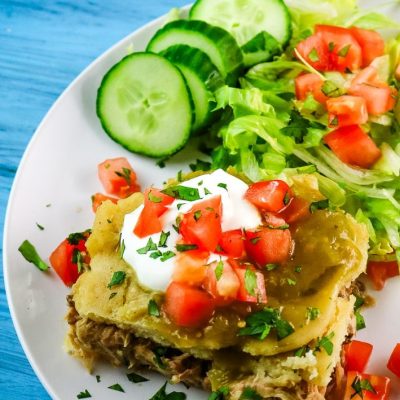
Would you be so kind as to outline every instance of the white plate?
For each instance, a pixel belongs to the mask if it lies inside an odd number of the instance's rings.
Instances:
[[[26,262],[16,249],[27,238],[36,246],[40,254],[46,257],[70,232],[81,231],[91,226],[92,218],[90,195],[102,189],[97,178],[97,164],[107,158],[124,156],[128,158],[135,170],[143,187],[153,184],[158,185],[181,169],[187,169],[188,162],[195,156],[195,150],[187,149],[161,170],[152,160],[131,154],[109,139],[101,128],[95,113],[96,91],[105,72],[128,52],[131,44],[135,50],[142,50],[154,32],[163,22],[165,18],[160,18],[125,38],[93,63],[73,82],[53,106],[38,128],[28,147],[18,170],[9,201],[4,234],[4,263],[6,290],[12,317],[20,340],[26,354],[39,378],[54,399],[74,399],[78,393],[86,388],[97,399],[122,399],[124,395],[106,388],[115,383],[120,383],[132,399],[149,399],[163,383],[164,379],[154,375],[149,383],[134,385],[127,380],[122,370],[102,366],[94,373],[102,376],[99,384],[77,361],[65,353],[62,347],[67,325],[64,320],[67,290],[55,273],[45,274]],[[375,347],[368,371],[392,376],[394,384],[394,393],[391,398],[400,398],[399,382],[385,368],[386,361],[395,343],[400,341],[400,321],[398,312],[400,279],[393,279],[377,297],[377,306],[365,313],[368,328],[360,333],[359,338],[373,343]],[[207,399],[207,394],[190,388],[188,397],[194,400]],[[46,229],[40,232],[35,223],[43,225]],[[173,390],[186,390],[182,386]]]

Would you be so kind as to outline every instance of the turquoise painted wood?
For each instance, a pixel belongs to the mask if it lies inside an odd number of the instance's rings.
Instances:
[[[167,12],[173,7],[179,7],[185,5],[185,0],[53,0],[0,0],[0,214],[1,254],[5,209],[14,176],[23,152],[39,123],[49,108],[66,87],[86,66],[114,43],[145,23]],[[9,313],[4,288],[3,273],[0,269],[0,399],[6,400],[11,399],[49,399],[48,395],[36,377],[25,356],[16,336]]]

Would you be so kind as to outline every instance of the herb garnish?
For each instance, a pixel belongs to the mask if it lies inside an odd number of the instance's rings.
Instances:
[[[258,394],[256,390],[252,389],[253,388],[246,387],[239,398],[239,400],[262,400],[262,397]]]
[[[266,268],[267,271],[271,271],[276,269],[280,266],[278,264],[274,264],[270,263],[271,264],[266,264],[265,268]]]
[[[328,47],[329,52],[333,52],[335,47],[335,43],[333,42],[329,42]]]
[[[314,320],[318,318],[319,318],[320,314],[320,310],[319,308],[311,307],[307,307],[306,316],[307,320],[310,321]]]
[[[154,355],[154,360],[158,366],[159,368],[164,369],[166,368],[166,366],[163,361],[162,358],[162,357],[166,355],[167,351],[167,348],[161,346],[157,346],[153,351]]]
[[[297,281],[290,278],[287,278],[287,284],[290,286],[295,286],[297,283]]]
[[[329,80],[326,80],[321,87],[321,90],[326,96],[331,97],[338,97],[342,95],[343,93],[341,89],[333,82]]]
[[[290,193],[288,192],[287,191],[284,197],[283,202],[285,206],[288,205],[291,199]]]
[[[121,392],[125,392],[123,388],[122,388],[120,384],[116,383],[117,384],[114,384],[108,387],[109,389]]]
[[[254,245],[256,245],[257,244],[260,239],[261,241],[261,237],[257,237],[259,236],[255,237],[254,237],[250,239],[250,242]]]
[[[290,323],[282,318],[279,309],[268,308],[261,311],[253,313],[246,318],[246,327],[240,329],[238,335],[241,336],[255,336],[262,340],[263,340],[268,336],[272,329],[275,329],[278,340],[281,340],[293,333],[294,329]]]
[[[84,390],[86,391],[81,392],[77,395],[77,399],[81,399],[90,398],[92,397],[90,393],[89,393],[87,389]]]
[[[194,212],[194,216],[193,216],[196,222],[201,218],[202,212],[201,210],[198,210]]]
[[[333,338],[334,334],[334,332],[331,332],[330,334],[319,339],[318,339],[314,352],[322,351],[321,350],[322,347],[326,352],[328,355],[332,355],[333,351],[333,344],[331,340]]]
[[[212,193],[206,188],[204,188],[204,193],[205,195],[209,195]]]
[[[96,376],[96,382],[98,383],[102,382],[101,381],[100,375],[96,375],[95,378]]]
[[[162,202],[162,198],[161,197],[154,194],[153,194],[151,190],[148,193],[148,200],[154,203],[160,203]]]
[[[176,250],[180,252],[184,252],[192,250],[195,250],[199,247],[195,244],[178,244],[180,243],[176,244]]]
[[[72,254],[72,263],[77,265],[78,273],[81,273],[84,268],[84,265],[82,253],[76,248],[74,248]]]
[[[186,400],[186,394],[182,392],[178,392],[174,391],[167,394],[166,391],[167,382],[165,382],[165,383],[154,396],[149,399],[150,400]]]
[[[68,243],[72,245],[78,245],[81,240],[86,240],[91,231],[89,228],[88,230],[81,232],[71,233],[67,238]]]
[[[163,248],[167,247],[166,243],[170,235],[170,233],[169,231],[167,232],[162,231],[160,235],[159,244],[158,242],[158,247],[162,247]]]
[[[117,295],[117,292],[112,292],[109,297],[109,301],[110,300],[113,298]]]
[[[110,281],[108,285],[106,286],[109,288],[119,285],[125,280],[126,274],[124,271],[118,271],[114,272]]]
[[[310,350],[309,346],[305,345],[307,346],[300,347],[302,348],[297,349],[294,355],[297,357],[302,357]]]
[[[222,260],[218,261],[217,265],[214,271],[215,275],[217,281],[219,281],[223,273],[224,264]]]
[[[146,254],[150,251],[157,250],[157,246],[153,241],[151,237],[150,237],[145,247],[138,249],[137,252],[139,254]]]
[[[165,189],[160,192],[175,198],[176,199],[178,199],[188,201],[192,201],[199,200],[200,198],[199,192],[197,188],[195,188],[187,187],[182,185],[178,185],[176,186],[172,186]]]
[[[208,398],[208,400],[224,400],[229,394],[230,390],[228,386],[222,386],[216,391],[212,392]]]
[[[171,258],[175,256],[175,253],[171,251],[167,251],[163,253],[160,259],[163,263],[164,262]]]
[[[310,52],[308,55],[308,58],[313,62],[318,62],[320,60],[318,52],[316,48],[314,47]]]
[[[131,183],[131,173],[132,173],[131,169],[124,167],[122,167],[122,172],[120,171],[115,171],[115,174],[120,177],[124,179],[129,186]]]
[[[155,251],[150,254],[150,258],[155,259],[160,258],[162,256],[162,252],[160,250],[156,250],[158,251]]]
[[[210,170],[211,166],[211,163],[209,162],[198,159],[197,158],[195,163],[193,163],[189,164],[190,169],[194,172],[199,171],[206,171]]]
[[[270,229],[281,230],[286,230],[290,228],[289,224],[283,224],[279,226],[269,225],[266,226]]]
[[[226,190],[229,190],[227,188],[227,184],[225,183],[218,183],[217,186],[222,188]]]
[[[37,252],[34,246],[27,240],[26,240],[19,246],[18,250],[27,261],[35,265],[39,270],[44,271],[48,270],[49,266],[44,262]]]
[[[329,200],[327,199],[325,200],[323,200],[316,202],[311,203],[310,207],[309,209],[311,213],[314,213],[315,211],[329,208]]]
[[[302,269],[302,266],[296,266],[294,270],[296,273],[301,273]]]
[[[148,381],[150,380],[146,378],[133,372],[126,375],[129,381],[135,383],[139,383]]]
[[[45,228],[41,225],[38,223],[36,223],[36,227],[37,226],[39,230],[43,231]]]
[[[329,124],[332,126],[338,126],[339,120],[338,122],[338,117],[336,116],[331,120],[330,119]]]
[[[378,394],[368,379],[362,379],[357,375],[352,383],[351,387],[354,389],[354,393],[351,395],[350,399],[358,395],[359,396],[363,399],[364,398],[364,394],[363,392],[364,390],[370,392],[374,394]]]
[[[356,321],[356,330],[360,330],[365,328],[366,326],[366,324],[364,318],[361,314],[359,310],[364,304],[364,300],[362,297],[356,296],[356,300],[354,305],[354,309]]]
[[[245,288],[247,292],[248,293],[252,296],[255,296],[255,289],[257,285],[257,279],[256,275],[254,271],[248,268],[249,269],[246,269],[244,277],[245,281]]]
[[[351,47],[351,44],[344,46],[340,51],[337,52],[338,56],[342,57],[346,57],[348,54]]]
[[[160,317],[161,314],[160,313],[159,307],[155,300],[154,299],[150,299],[148,303],[148,314],[155,317]]]

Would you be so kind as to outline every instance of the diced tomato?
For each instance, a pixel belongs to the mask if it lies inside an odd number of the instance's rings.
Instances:
[[[145,191],[144,196],[144,206],[134,229],[134,234],[141,238],[160,232],[162,229],[162,225],[159,217],[167,210],[169,205],[176,199],[163,193],[159,189],[151,188]]]
[[[287,206],[291,198],[290,188],[286,182],[279,180],[272,180],[268,181],[257,182],[251,185],[243,197],[249,201],[258,208],[265,211],[274,212],[278,212]]]
[[[387,367],[390,371],[394,373],[396,376],[400,378],[400,343],[398,343],[393,350],[388,362]]]
[[[325,144],[327,144],[340,160],[348,164],[364,168],[369,168],[380,158],[381,154],[380,150],[369,136],[357,125],[343,127],[333,131],[324,137]]]
[[[381,376],[364,374],[354,371],[350,371],[347,375],[347,382],[345,395],[343,400],[350,400],[354,399],[357,400],[361,399],[368,400],[389,400],[390,390],[390,379],[386,377]],[[367,386],[366,383],[369,382],[373,389],[372,391],[366,390],[359,390],[363,393],[358,393],[353,387],[358,387],[357,382],[361,383],[364,382],[364,387]]]
[[[287,224],[280,214],[277,214],[269,212],[265,212],[263,213],[265,224],[263,224],[269,228],[280,228],[282,229],[286,228]]]
[[[328,118],[330,127],[340,127],[354,125],[360,125],[366,123],[368,120],[368,113],[365,99],[360,97],[347,95],[328,99],[326,103],[328,114]]]
[[[108,159],[98,165],[98,170],[99,178],[104,187],[105,191],[109,194],[114,195],[120,198],[125,198],[134,193],[140,191],[140,187],[136,180],[137,178],[135,172],[125,157],[119,157],[121,158]]]
[[[384,54],[385,45],[384,41],[382,37],[378,32],[371,30],[362,29],[357,27],[351,27],[350,31],[355,38],[359,44],[362,50],[362,67],[366,67],[376,58]]]
[[[218,262],[213,262],[208,266],[207,277],[205,281],[205,288],[214,298],[218,306],[222,306],[227,305],[236,299],[239,291],[240,283],[239,279],[235,272],[228,261],[222,261]]]
[[[397,262],[398,261],[384,262],[369,261],[367,267],[367,274],[371,281],[372,281],[373,285],[376,290],[382,290],[384,287],[387,279],[394,277],[399,275],[399,266]]]
[[[98,207],[105,201],[108,200],[112,201],[113,203],[117,203],[118,199],[108,196],[105,195],[101,193],[96,193],[91,197],[92,203],[92,208],[93,212],[96,212]]]
[[[353,85],[350,87],[348,93],[352,95],[361,97],[365,99],[368,113],[372,115],[379,115],[387,112],[393,109],[394,105],[394,99],[392,93],[392,89],[388,85],[380,86],[374,86],[370,84],[366,84]]]
[[[219,251],[215,252],[226,255],[231,258],[240,258],[245,255],[244,240],[244,236],[242,230],[238,229],[234,230],[228,231],[222,233],[219,244]]]
[[[315,34],[320,37],[328,49],[329,57],[329,63],[331,70],[342,71],[348,70],[353,71],[358,70],[362,65],[362,51],[359,44],[349,29],[328,25],[316,25],[315,30]]]
[[[281,229],[277,228],[273,229],[267,227],[263,227],[256,231],[246,231],[245,236],[245,247],[247,254],[252,261],[256,263],[261,267],[263,267],[267,264],[276,264],[283,263],[288,260],[292,249],[292,243],[290,229]]]
[[[79,276],[78,260],[77,258],[79,253],[83,263],[89,263],[90,259],[87,252],[85,243],[89,234],[82,233],[82,239],[78,239],[73,241],[68,239],[63,240],[52,253],[49,259],[52,266],[67,287],[75,283]]]
[[[163,305],[165,312],[172,322],[178,326],[190,328],[196,328],[204,326],[211,318],[215,310],[215,306],[213,298],[203,290],[183,283],[171,282],[166,291],[164,306]]]
[[[379,78],[377,69],[373,66],[369,66],[359,71],[352,80],[351,85],[355,85],[367,83],[374,85],[378,85],[382,83]]]
[[[237,261],[233,260],[229,260],[230,263],[239,279],[240,284],[238,293],[236,298],[240,301],[244,301],[250,303],[258,303],[267,304],[267,292],[265,288],[265,279],[263,274],[255,269],[253,265],[240,265]],[[255,276],[255,284],[252,288],[251,282],[254,281]],[[253,292],[248,291],[253,289]]]
[[[183,215],[179,230],[186,244],[197,244],[201,250],[202,249],[214,252],[221,238],[222,232],[221,226],[222,212],[221,196],[215,196],[194,205],[187,213]]]
[[[312,73],[308,73],[306,74],[302,74],[298,76],[295,80],[295,84],[296,96],[298,100],[306,100],[309,94],[313,96],[315,100],[323,104],[324,104],[328,98],[321,90],[324,82],[321,77],[316,74]]]
[[[299,54],[314,68],[319,71],[330,71],[330,66],[328,46],[325,42],[320,35],[312,35],[299,43],[296,48]]]
[[[373,349],[373,347],[370,343],[354,340],[344,345],[345,361],[345,367],[346,371],[354,371],[362,373],[365,369],[368,362]]]
[[[209,251],[192,250],[179,253],[175,259],[175,265],[172,277],[172,280],[175,282],[186,283],[190,285],[197,286],[201,286],[205,279],[207,271],[207,266],[206,266],[209,256]]]
[[[310,202],[307,201],[299,197],[293,197],[287,208],[286,208],[278,214],[289,224],[291,224],[306,218],[311,215],[310,210]]]

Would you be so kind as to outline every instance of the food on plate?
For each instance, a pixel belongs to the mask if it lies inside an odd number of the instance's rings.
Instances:
[[[228,386],[231,399],[238,399],[244,390],[253,390],[264,398],[322,398],[337,389],[335,379],[339,382],[343,375],[342,346],[355,331],[354,305],[356,298],[352,293],[356,278],[366,269],[368,237],[366,228],[344,211],[310,207],[313,211],[289,224],[283,218],[292,201],[302,194],[301,200],[311,205],[324,196],[295,175],[289,183],[274,180],[251,184],[242,175],[217,170],[212,172],[197,172],[187,176],[181,183],[173,179],[162,189],[151,188],[114,203],[106,201],[98,208],[92,230],[86,246],[90,259],[90,268],[80,275],[69,296],[69,350],[91,369],[99,359],[105,359],[115,365],[127,365],[134,368],[147,367],[165,375],[174,382],[181,382],[214,391]]]

